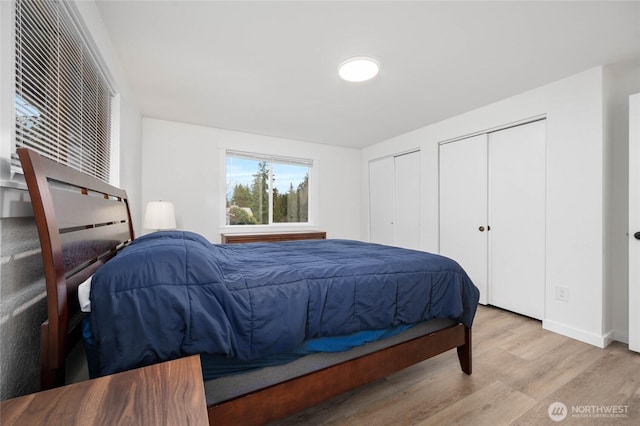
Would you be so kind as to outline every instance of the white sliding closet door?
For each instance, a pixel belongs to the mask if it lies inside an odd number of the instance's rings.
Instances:
[[[395,239],[396,245],[406,248],[420,250],[420,175],[420,152],[413,152],[394,157],[395,175]]]
[[[420,249],[420,151],[383,158],[369,162],[370,227],[370,241],[377,243],[415,249]]]
[[[480,291],[480,303],[494,305],[542,320],[544,313],[545,270],[545,121],[539,121],[443,144],[439,148],[440,172],[440,253],[459,262]]]
[[[629,349],[640,353],[640,94],[630,95],[629,106],[629,285]]]
[[[516,312],[535,318],[542,319],[544,315],[545,257],[545,120],[531,123],[495,132],[489,134],[489,211],[488,222],[491,229],[489,233],[489,303]]]
[[[369,187],[370,209],[370,240],[377,243],[391,245],[395,244],[394,215],[395,197],[394,193],[395,189],[395,181],[394,160],[393,156],[369,162]]]
[[[487,135],[483,134],[439,146],[440,174],[440,253],[457,261],[463,268],[480,291],[480,303],[487,304],[487,159]]]

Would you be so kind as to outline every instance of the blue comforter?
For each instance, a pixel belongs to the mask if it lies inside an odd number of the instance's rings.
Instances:
[[[92,332],[97,346],[101,374],[108,374],[190,354],[205,353],[250,360],[292,350],[306,340],[319,337],[344,335],[361,330],[377,330],[400,324],[414,323],[438,317],[456,319],[470,328],[477,307],[479,292],[459,265],[451,259],[428,253],[347,240],[325,240],[237,245],[214,245],[195,233],[172,231],[152,233],[135,240],[94,275],[91,288]]]

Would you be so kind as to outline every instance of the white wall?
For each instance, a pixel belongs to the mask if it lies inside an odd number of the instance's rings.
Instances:
[[[368,236],[368,186],[365,172],[369,160],[416,147],[421,147],[422,162],[421,191],[423,219],[422,226],[422,246],[424,250],[438,252],[438,142],[502,126],[528,118],[547,115],[547,184],[545,317],[543,327],[598,346],[605,346],[610,330],[604,328],[605,316],[603,298],[605,287],[604,257],[603,252],[605,233],[609,230],[605,223],[604,204],[604,185],[607,180],[603,161],[604,144],[603,67],[598,67],[539,88],[385,141],[363,150],[362,161],[363,200],[362,231],[364,236]],[[560,302],[555,299],[556,285],[569,286],[570,302]]]
[[[220,233],[229,231],[219,225],[224,223],[224,195],[225,187],[224,164],[224,149],[228,149],[310,159],[315,161],[313,172],[317,183],[317,206],[314,226],[303,228],[325,230],[330,238],[360,239],[360,151],[352,149],[238,132],[154,119],[143,118],[142,205],[151,200],[161,200],[171,201],[175,204],[178,228],[198,232],[213,242],[220,242]]]

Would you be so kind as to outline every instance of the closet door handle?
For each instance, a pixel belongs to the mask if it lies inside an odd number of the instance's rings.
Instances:
[[[634,234],[634,238],[640,240],[640,230],[639,232],[635,232]]]
[[[480,232],[484,232],[485,228],[484,226],[481,226],[478,228]]]

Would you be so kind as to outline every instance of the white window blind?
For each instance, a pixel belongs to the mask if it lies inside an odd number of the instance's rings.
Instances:
[[[109,182],[112,90],[64,3],[59,0],[15,0],[15,68],[16,84],[15,88],[16,146],[33,148],[44,156]],[[19,169],[19,161],[13,152],[12,164]]]

